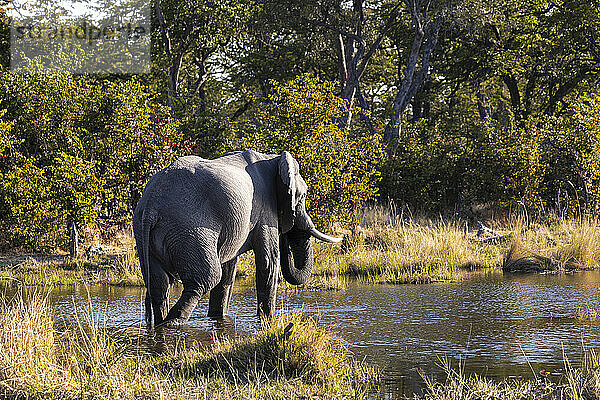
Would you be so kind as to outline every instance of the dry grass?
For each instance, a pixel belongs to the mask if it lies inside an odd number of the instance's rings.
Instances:
[[[223,378],[231,382],[244,383],[256,381],[272,381],[285,380],[308,384],[315,384],[332,392],[346,392],[345,386],[354,387],[357,391],[353,394],[363,394],[365,387],[362,383],[374,377],[373,370],[351,361],[347,357],[348,353],[343,341],[332,332],[318,329],[314,321],[298,314],[267,322],[261,331],[247,338],[230,340],[226,339],[217,341],[210,351],[195,349],[177,351],[158,366],[179,379],[187,380],[199,376],[206,376],[217,372]]]
[[[60,256],[47,260],[30,257],[16,264],[3,267],[0,271],[0,286],[43,286],[76,285],[83,283],[92,284],[104,284],[122,286],[141,286],[143,282],[135,250],[131,249],[125,249],[119,253],[95,256],[89,259],[79,258],[73,259],[67,256]]]
[[[501,257],[500,247],[473,243],[458,224],[442,221],[423,221],[419,223],[411,221],[401,225],[372,227],[368,229],[358,229],[346,236],[344,241],[340,247],[319,245],[317,252],[316,275],[338,275],[355,277],[362,281],[377,283],[421,283],[461,279],[461,271],[495,266]]]
[[[369,283],[423,283],[460,280],[471,270],[502,267],[505,271],[561,271],[599,268],[600,264],[600,226],[596,220],[551,220],[526,226],[517,216],[506,220],[486,222],[496,232],[513,234],[507,241],[479,242],[473,226],[469,228],[464,220],[454,220],[416,218],[400,213],[391,204],[387,206],[373,206],[362,211],[353,231],[338,230],[345,240],[339,245],[316,243],[314,274],[303,288],[335,290],[344,288],[353,280]],[[28,259],[0,270],[0,285],[69,285],[81,283],[132,286],[143,286],[133,238],[128,231],[122,231],[108,248],[110,253],[87,260],[81,258],[73,260],[65,256],[44,260]],[[238,258],[237,279],[254,280],[254,260],[251,252]]]
[[[61,367],[58,362],[56,349],[58,345],[54,334],[52,314],[47,312],[46,299],[38,294],[26,302],[21,296],[9,300],[2,298],[0,321],[0,391],[18,393],[25,387],[29,387],[33,390],[43,393],[52,391],[58,386],[62,386],[62,382],[68,382],[70,378],[69,372]]]
[[[53,313],[44,296],[38,294],[26,299],[20,294],[11,299],[3,298],[0,316],[0,396],[12,398],[102,398],[107,399],[176,398],[256,399],[267,398],[363,398],[377,377],[374,371],[350,359],[345,343],[330,332],[317,328],[315,322],[300,315],[294,315],[265,323],[261,330],[249,337],[215,341],[214,346],[185,348],[177,345],[162,355],[137,354],[128,341],[111,337],[98,323],[91,308],[64,331],[58,332],[53,325]]]
[[[441,219],[414,219],[410,216],[398,215],[392,204],[385,207],[374,206],[362,211],[357,226],[351,232],[347,232],[341,245],[333,246],[321,243],[316,248],[315,277],[334,277],[339,276],[355,278],[361,281],[372,283],[421,283],[460,280],[466,271],[497,266],[501,263],[505,245],[485,244],[473,242],[473,234],[466,231],[464,221],[449,221]]]
[[[505,256],[502,267],[508,271],[560,271],[594,269],[600,267],[600,228],[597,220],[571,220],[552,222],[544,224],[534,224],[524,228],[519,221],[514,222],[512,228],[517,234],[512,239],[510,247]]]
[[[579,307],[576,313],[577,320],[578,319],[584,321],[596,321],[600,320],[600,309],[598,308],[587,305],[588,306]]]

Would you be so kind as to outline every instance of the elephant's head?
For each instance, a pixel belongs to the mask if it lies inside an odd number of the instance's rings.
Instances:
[[[311,236],[326,242],[338,242],[343,239],[328,236],[318,231],[307,212],[305,206],[305,200],[307,192],[307,185],[299,173],[299,165],[288,152],[284,151],[280,156],[277,183],[277,193],[280,236],[279,240],[281,268],[284,279],[291,284],[297,285],[305,283],[311,275],[314,259],[312,244],[310,240]]]

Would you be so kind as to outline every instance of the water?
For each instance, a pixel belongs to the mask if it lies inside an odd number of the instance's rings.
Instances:
[[[467,373],[473,372],[493,378],[521,376],[529,378],[543,370],[557,376],[564,372],[564,355],[575,365],[581,360],[584,345],[588,348],[598,348],[600,344],[600,323],[579,320],[576,316],[579,307],[600,308],[600,272],[587,272],[569,275],[505,275],[498,273],[474,276],[464,282],[397,286],[356,284],[343,291],[292,291],[278,294],[278,307],[286,311],[300,310],[317,317],[320,325],[334,330],[347,341],[356,357],[383,368],[385,376],[384,392],[388,398],[420,391],[424,384],[419,372],[436,379],[444,379],[438,358],[447,358],[456,366],[460,364]],[[96,287],[78,287],[54,289],[51,294],[51,301],[56,309],[59,322],[74,320],[74,309],[82,317],[89,308],[88,295],[100,323],[116,333],[134,336],[139,344],[139,351],[158,351],[164,346],[140,327],[144,290],[140,288]],[[230,307],[230,320],[216,321],[205,318],[209,300],[203,299],[187,326],[170,331],[166,342],[180,340],[210,342],[215,334],[249,334],[260,326],[256,313],[256,295],[253,286],[237,286]],[[176,300],[179,293],[173,292],[172,301]]]

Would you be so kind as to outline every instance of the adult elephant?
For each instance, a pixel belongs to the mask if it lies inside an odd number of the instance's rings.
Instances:
[[[142,273],[147,290],[145,305],[147,323],[152,325],[152,315],[156,324],[175,325],[186,322],[202,295],[210,291],[208,316],[218,318],[227,314],[236,268],[236,257],[252,249],[255,254],[258,313],[269,317],[274,309],[279,273],[278,257],[284,279],[293,285],[304,284],[311,274],[314,258],[310,236],[326,242],[337,242],[341,240],[321,233],[315,227],[305,208],[307,185],[299,173],[299,165],[287,151],[277,155],[267,155],[252,151],[227,153],[213,161],[194,156],[182,157],[152,177],[146,186],[134,213],[133,226]],[[181,280],[184,288],[180,300],[168,311],[168,291],[175,278]]]

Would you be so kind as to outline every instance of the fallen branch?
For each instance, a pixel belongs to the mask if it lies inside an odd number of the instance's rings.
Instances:
[[[482,243],[503,240],[512,236],[512,231],[511,233],[482,238],[473,238],[469,240],[472,242],[477,242]]]
[[[479,220],[477,223],[478,228],[477,233],[477,238],[471,238],[470,241],[473,242],[477,242],[484,243],[498,241],[503,240],[512,236],[512,232],[506,234],[502,234],[491,229],[487,227]],[[484,237],[480,237],[486,234],[490,234],[493,236]]]

